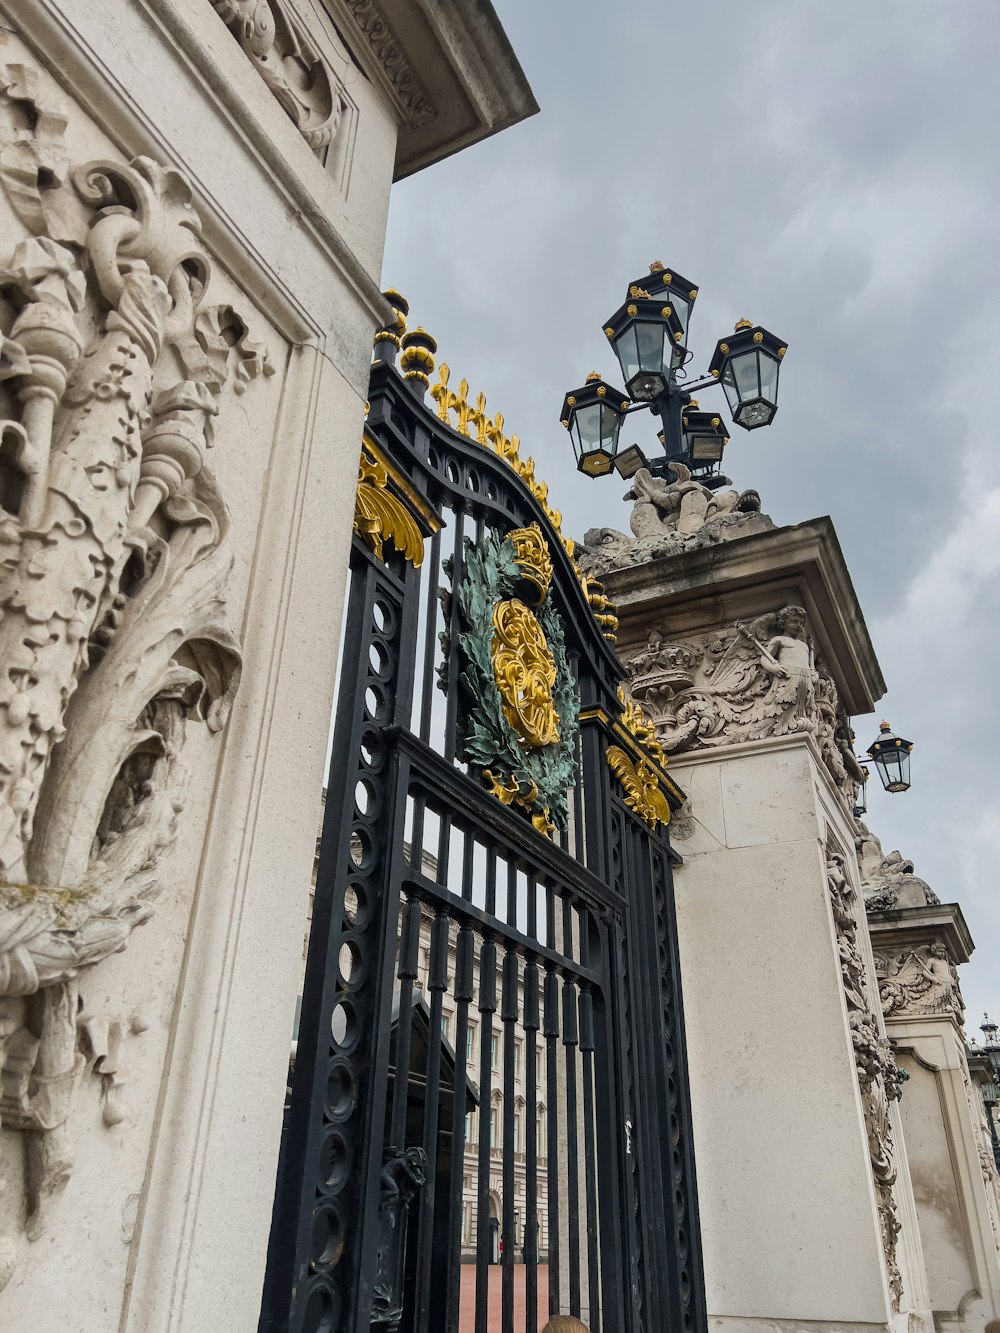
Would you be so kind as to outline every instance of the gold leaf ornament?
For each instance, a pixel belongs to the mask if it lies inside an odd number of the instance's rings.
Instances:
[[[534,615],[520,599],[514,598],[498,602],[493,611],[492,665],[505,719],[523,746],[529,750],[556,743],[559,738],[559,718],[554,705],[553,692],[557,674],[555,662],[541,626]]]
[[[610,746],[607,751],[606,757],[611,770],[623,787],[625,804],[644,820],[651,829],[658,823],[669,824],[671,813],[669,803],[660,786],[655,772],[645,761],[633,762],[623,749],[617,746]]]
[[[388,490],[388,475],[384,464],[361,453],[353,530],[367,542],[378,559],[384,559],[383,546],[388,540],[402,556],[416,567],[420,567],[424,554],[424,542],[416,522],[399,499]]]

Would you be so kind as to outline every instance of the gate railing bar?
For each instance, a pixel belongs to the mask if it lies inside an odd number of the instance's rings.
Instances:
[[[595,1038],[593,1018],[593,998],[589,985],[583,984],[579,997],[580,1019],[580,1045],[582,1065],[586,1215],[589,1326],[593,1333],[600,1329],[600,1288],[598,1246],[598,1216],[597,1205],[594,1076],[594,1060]],[[589,953],[589,947],[585,942],[584,949]]]
[[[559,1313],[560,1271],[559,1209],[559,1173],[558,1084],[557,1055],[559,1031],[558,1012],[559,982],[557,973],[551,964],[546,968],[544,987],[544,1005],[543,1034],[546,1040],[547,1112],[547,1173],[548,1243],[547,1247],[548,1267],[548,1309],[550,1315]],[[552,900],[550,891],[550,910]]]
[[[450,1226],[448,1260],[448,1291],[446,1312],[447,1328],[457,1328],[461,1293],[461,1260],[464,1180],[467,1070],[468,1014],[470,1002],[474,999],[474,972],[475,938],[470,926],[464,922],[459,929],[456,946],[455,982],[456,1022],[455,1071],[452,1151],[450,1169]]]
[[[481,945],[480,956],[478,1008],[480,1016],[480,1090],[478,1162],[475,1333],[488,1333],[488,1267],[492,1257],[488,1249],[493,1241],[489,1222],[489,1187],[492,1099],[492,1039],[493,1015],[496,1009],[496,945],[487,937]]]
[[[539,876],[552,876],[561,883],[572,885],[575,893],[589,903],[621,911],[623,899],[582,863],[566,853],[554,842],[539,835],[527,819],[513,818],[473,779],[454,767],[412,733],[391,727],[385,734],[387,743],[407,755],[410,761],[410,794],[415,796],[419,792],[427,799],[449,810],[453,821],[468,824],[493,839],[505,858],[532,864]]]
[[[576,1047],[578,1043],[577,990],[573,980],[563,980],[563,1043],[565,1055],[567,1148],[568,1279],[569,1283],[570,1314],[579,1318],[581,1313],[581,1292],[580,1273],[578,1119]],[[564,929],[566,929],[569,915],[569,904],[564,902]]]
[[[446,619],[446,630],[452,650],[448,652],[445,659],[447,676],[446,707],[446,717],[444,739],[444,759],[450,763],[455,760],[457,737],[457,712],[461,694],[458,679],[461,663],[458,645],[462,622],[458,591],[464,579],[464,563],[465,555],[464,542],[465,514],[462,508],[455,509],[454,538],[449,613]]]
[[[449,955],[449,919],[445,908],[439,907],[431,926],[428,986],[431,995],[426,1076],[423,1147],[427,1163],[426,1182],[420,1195],[420,1223],[418,1236],[416,1333],[430,1333],[431,1267],[435,1235],[434,1222],[438,1148],[442,1048],[442,1024],[443,994],[448,989]],[[453,1121],[458,1112],[458,1084],[456,1079],[453,1096]]]
[[[501,1284],[502,1290],[501,1333],[514,1333],[514,1264],[517,1241],[514,1224],[515,1084],[514,1074],[515,1046],[515,1027],[519,1014],[518,998],[519,962],[517,951],[508,947],[504,955],[501,1013],[503,1028],[503,1056],[504,1060],[502,1194],[503,1211],[502,1230],[503,1243]],[[513,862],[508,867],[508,919],[516,909],[516,869]]]
[[[435,670],[437,661],[438,599],[439,593],[441,533],[439,529],[432,536],[430,546],[430,559],[422,575],[426,581],[425,626],[420,705],[421,710],[419,738],[426,744],[430,742],[432,706],[434,698]]]
[[[525,1333],[538,1333],[538,1233],[537,1132],[538,1101],[537,1092],[537,1033],[539,1026],[539,972],[537,962],[530,956],[525,967],[523,987],[523,1024],[525,1039],[527,1122],[526,1126],[525,1249],[525,1296],[526,1304]],[[535,880],[533,875],[529,882],[529,900],[534,918]]]
[[[406,1120],[412,1021],[412,1004],[414,983],[418,975],[418,952],[420,928],[420,902],[415,896],[408,896],[403,911],[400,956],[397,975],[400,982],[391,1124],[391,1145],[401,1151],[405,1149]]]
[[[600,986],[601,976],[599,971],[575,961],[559,949],[551,949],[494,917],[474,904],[442,891],[442,886],[410,869],[404,872],[403,891],[446,902],[450,916],[458,922],[472,925],[482,933],[488,933],[506,946],[514,947],[523,953],[534,953],[543,962],[582,981],[587,980]]]

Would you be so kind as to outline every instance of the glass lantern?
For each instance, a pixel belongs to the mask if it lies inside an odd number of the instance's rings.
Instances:
[[[884,721],[880,724],[880,735],[867,751],[874,762],[885,791],[892,793],[904,792],[910,788],[910,756],[912,749],[912,743],[895,735],[892,731],[888,722]]]
[[[629,406],[621,391],[604,381],[598,372],[592,372],[584,386],[565,396],[560,421],[570,433],[578,470],[590,476],[599,476],[608,474],[614,465],[622,421]]]
[[[749,320],[740,320],[732,337],[718,342],[709,367],[710,375],[721,380],[734,421],[748,431],[770,424],[777,410],[777,396],[780,365],[787,348],[782,341],[761,327],[752,325]]]

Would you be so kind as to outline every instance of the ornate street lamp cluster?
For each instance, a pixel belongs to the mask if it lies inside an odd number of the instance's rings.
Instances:
[[[560,419],[570,433],[579,471],[595,478],[616,469],[622,477],[630,477],[643,465],[656,475],[666,476],[671,462],[683,463],[707,486],[727,484],[716,472],[730,435],[720,415],[701,410],[692,392],[721,383],[735,423],[750,431],[770,424],[776,412],[779,371],[787,344],[764,328],[741,318],[733,334],[717,343],[705,378],[688,383],[685,367],[693,354],[686,348],[689,324],[698,288],[657,261],[650,266],[650,274],[631,283],[624,303],[603,326],[618,359],[626,387],[624,394],[594,371],[583,386],[566,395]],[[665,455],[650,461],[637,444],[620,451],[619,436],[626,415],[644,408],[661,417],[662,429],[658,437]]]
[[[595,372],[564,398],[560,421],[570,434],[578,470],[593,478],[615,471],[627,479],[644,466],[657,476],[668,476],[674,463],[684,464],[698,481],[711,488],[730,483],[717,471],[730,436],[720,415],[700,410],[692,391],[722,384],[734,422],[748,431],[769,425],[776,414],[779,371],[788,345],[767,330],[746,319],[738,320],[733,334],[717,342],[705,377],[689,383],[685,368],[692,355],[687,346],[690,319],[699,290],[689,281],[656,261],[647,276],[630,283],[625,301],[606,323],[603,329],[617,356],[626,388],[624,393]],[[879,736],[867,752],[887,793],[909,790],[912,743],[896,736],[883,721]],[[638,445],[620,449],[620,432],[626,416],[643,408],[659,416],[663,427],[658,436],[664,456],[649,460]],[[854,813],[865,814],[868,768],[863,766],[864,776]]]

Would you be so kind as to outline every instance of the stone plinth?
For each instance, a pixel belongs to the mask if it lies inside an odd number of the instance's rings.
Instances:
[[[886,1026],[895,1046],[898,1063],[908,1077],[900,1106],[932,1308],[938,1329],[978,1330],[1000,1313],[1000,1188],[981,1096],[970,1077],[962,1028],[964,1010],[956,968],[969,959],[974,946],[959,906],[934,902],[868,912]],[[870,902],[893,901],[892,880],[888,887],[876,880]],[[905,887],[896,900],[911,898]]]
[[[905,1183],[893,1185],[900,1160],[896,1072],[881,1022],[861,889],[852,809],[857,778],[849,716],[870,711],[885,687],[831,523],[822,519],[788,529],[749,530],[722,542],[689,546],[645,564],[600,574],[621,619],[619,646],[636,696],[671,756],[669,769],[690,799],[671,825],[673,844],[683,859],[675,874],[708,1305],[713,1324],[745,1329],[761,1319],[782,1329],[807,1323],[871,1328],[930,1326],[914,1214]]]

